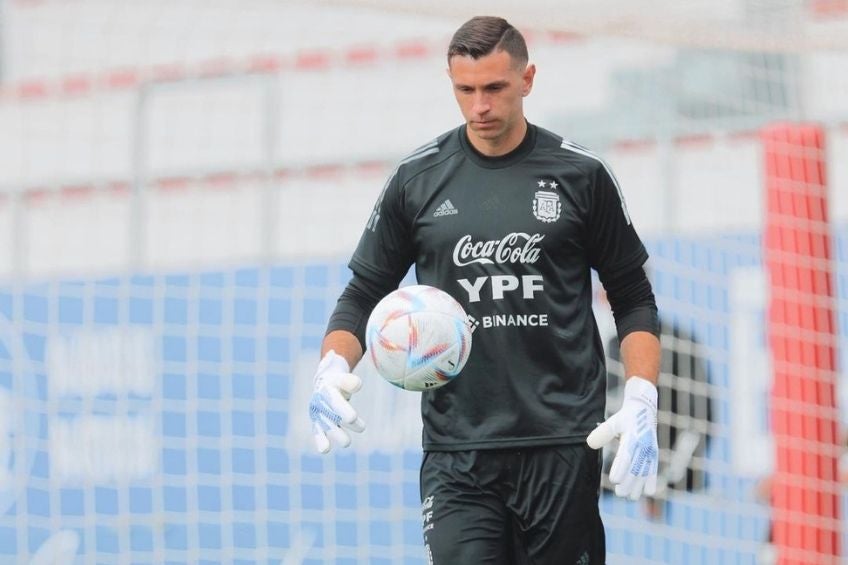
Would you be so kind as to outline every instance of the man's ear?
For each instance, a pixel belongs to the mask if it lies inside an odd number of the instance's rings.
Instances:
[[[523,96],[527,96],[531,92],[533,85],[536,69],[535,64],[528,64],[523,73],[522,78],[523,82],[522,93]]]

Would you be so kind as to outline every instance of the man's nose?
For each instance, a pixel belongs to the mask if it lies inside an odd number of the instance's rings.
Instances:
[[[475,114],[480,115],[484,114],[490,110],[490,103],[487,95],[483,94],[475,95],[472,107],[472,110]]]

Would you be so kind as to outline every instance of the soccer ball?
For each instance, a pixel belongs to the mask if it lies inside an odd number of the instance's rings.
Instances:
[[[406,390],[424,391],[444,386],[460,373],[468,359],[472,341],[466,313],[460,304],[447,293],[434,287],[423,285],[414,285],[400,288],[385,296],[377,305],[369,317],[366,332],[366,347],[379,374],[392,384]]]

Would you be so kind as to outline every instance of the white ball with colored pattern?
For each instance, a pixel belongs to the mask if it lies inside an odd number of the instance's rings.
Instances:
[[[444,386],[460,374],[468,359],[471,350],[472,336],[466,313],[461,305],[449,294],[432,286],[422,285],[413,285],[400,288],[385,296],[377,305],[369,317],[366,332],[366,343],[367,351],[379,374],[390,383],[403,389],[414,391],[426,391]]]

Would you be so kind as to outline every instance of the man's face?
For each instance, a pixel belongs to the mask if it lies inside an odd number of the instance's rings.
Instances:
[[[496,51],[476,60],[468,56],[455,56],[450,59],[448,71],[460,109],[467,123],[467,131],[471,143],[484,154],[499,155],[514,149],[523,139],[524,132],[523,97],[530,93],[536,68],[532,65],[518,66],[506,51]]]

